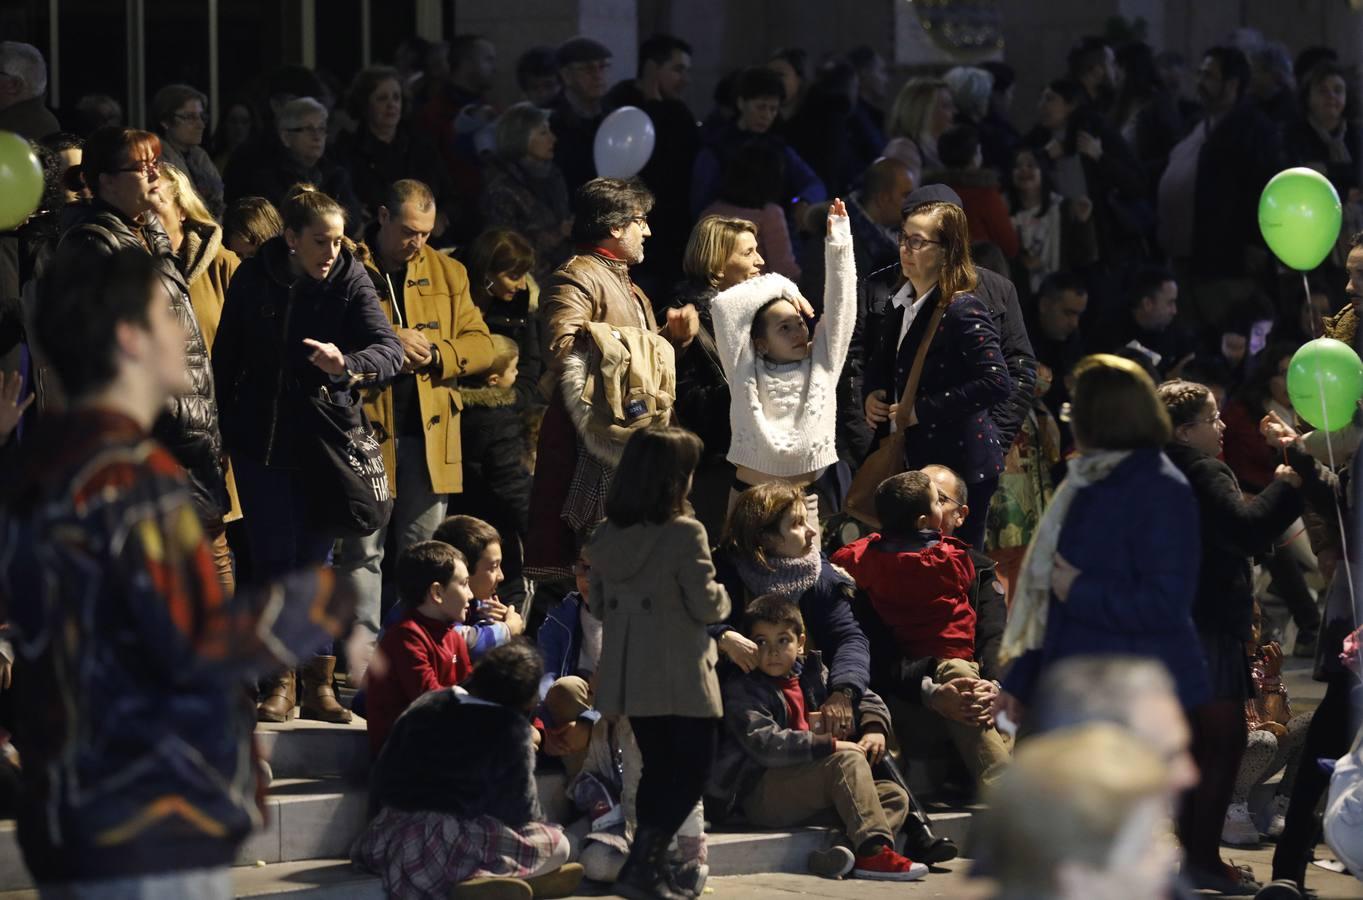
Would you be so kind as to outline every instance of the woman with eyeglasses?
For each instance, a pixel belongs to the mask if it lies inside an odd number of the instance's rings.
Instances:
[[[229,205],[242,197],[262,196],[281,209],[292,188],[298,184],[310,184],[339,203],[345,211],[347,236],[358,240],[365,221],[360,203],[355,194],[349,172],[326,155],[328,112],[324,105],[312,97],[297,97],[284,105],[276,117],[278,143],[262,157],[254,154],[235,158],[226,171],[226,200]]]
[[[214,218],[220,220],[225,209],[223,180],[216,165],[203,146],[208,120],[207,99],[203,93],[189,85],[171,84],[160,89],[153,98],[150,118],[162,142],[162,160],[188,175],[196,192]]]
[[[75,271],[126,247],[140,247],[154,258],[168,299],[185,332],[189,387],[158,419],[153,434],[174,454],[187,471],[196,512],[210,542],[219,579],[229,592],[235,585],[223,521],[227,506],[215,387],[205,339],[191,301],[189,287],[169,240],[154,211],[163,185],[159,170],[163,142],[153,133],[112,126],[97,130],[86,140],[78,172],[93,199],[68,205],[62,212],[62,237],[49,271]]]
[[[900,269],[905,281],[893,296],[879,329],[880,338],[866,366],[862,390],[866,422],[882,436],[899,427],[904,427],[905,467],[912,470],[931,464],[943,464],[959,472],[968,484],[968,506],[979,511],[987,510],[1003,469],[1004,453],[990,409],[1011,397],[1014,386],[1002,352],[1000,335],[989,310],[975,294],[979,279],[971,257],[969,231],[963,209],[954,203],[933,200],[906,210],[900,242]],[[912,408],[898,418],[898,404],[923,343],[927,344]],[[957,536],[982,549],[986,516],[980,515],[967,522]]]
[[[1245,494],[1230,467],[1219,459],[1225,427],[1208,387],[1185,381],[1167,381],[1158,388],[1159,396],[1170,416],[1173,438],[1164,452],[1190,483],[1197,501],[1201,534],[1201,554],[1193,617],[1208,666],[1212,697],[1190,712],[1194,758],[1202,774],[1199,783],[1185,796],[1179,831],[1186,852],[1185,875],[1194,887],[1230,893],[1258,888],[1242,871],[1220,860],[1219,845],[1246,744],[1246,701],[1256,693],[1244,647],[1252,640],[1254,593],[1253,558],[1272,549],[1277,538],[1303,513],[1302,474],[1286,463],[1276,465],[1271,482],[1254,497]],[[1315,467],[1308,458],[1295,460],[1307,477],[1316,479]]]

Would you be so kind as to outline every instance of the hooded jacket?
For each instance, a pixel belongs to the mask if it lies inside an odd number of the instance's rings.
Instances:
[[[715,578],[706,531],[699,521],[680,515],[668,521],[620,527],[607,520],[598,529],[589,547],[592,566],[589,593],[590,611],[604,622],[603,646],[597,670],[596,708],[604,715],[720,717],[723,708],[716,673],[717,649],[705,626],[722,621],[731,609],[728,594]]]
[[[221,388],[223,438],[232,456],[243,455],[268,466],[295,468],[301,464],[298,442],[307,421],[306,396],[326,385],[334,394],[350,392],[354,384],[379,384],[393,378],[404,362],[402,347],[381,309],[375,290],[361,263],[344,247],[323,280],[292,276],[283,236],[266,241],[256,256],[242,264],[229,287],[214,348],[213,369]],[[304,339],[334,343],[345,356],[346,373],[332,377],[311,363]]]
[[[190,390],[172,399],[167,411],[158,418],[153,431],[155,437],[172,452],[189,474],[191,494],[202,522],[211,525],[220,523],[228,507],[222,460],[223,450],[214,375],[209,359],[207,344],[192,305],[189,285],[182,272],[165,233],[154,215],[140,226],[103,201],[95,200],[70,205],[62,212],[62,238],[49,271],[73,271],[125,248],[137,247],[151,254],[171,301],[172,309],[186,333],[186,363],[190,378]]]

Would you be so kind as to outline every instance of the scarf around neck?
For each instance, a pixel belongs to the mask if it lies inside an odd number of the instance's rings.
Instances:
[[[1079,491],[1103,480],[1130,455],[1131,451],[1096,451],[1077,456],[1069,462],[1067,475],[1056,490],[1051,502],[1038,524],[1036,532],[1023,560],[999,652],[1001,664],[1006,664],[1043,644],[1051,599],[1051,578],[1060,535],[1071,504]]]
[[[766,568],[750,557],[737,561],[737,568],[745,587],[755,597],[770,593],[779,593],[795,603],[810,588],[817,583],[822,565],[822,557],[819,549],[816,545],[809,553],[802,557],[768,557]]]

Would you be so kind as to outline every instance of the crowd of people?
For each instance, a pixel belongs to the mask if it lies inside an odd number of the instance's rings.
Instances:
[[[1003,897],[1163,897],[1188,888],[1267,898],[1302,897],[1328,776],[1316,761],[1346,756],[1358,725],[1358,623],[1351,580],[1354,454],[1363,424],[1324,434],[1296,418],[1285,375],[1298,346],[1325,335],[1363,350],[1363,133],[1354,78],[1329,47],[1287,48],[1245,31],[1192,61],[1138,43],[1082,38],[1038,98],[1014,98],[1014,71],[1001,60],[910,79],[892,93],[887,62],[869,46],[817,61],[793,47],[723,78],[702,117],[687,104],[691,46],[670,34],[643,40],[634,76],[610,85],[611,49],[586,35],[520,54],[517,103],[490,104],[498,48],[479,36],[403,44],[395,65],[364,68],[342,93],[324,73],[286,65],[225,106],[211,136],[206,95],[191,85],[165,85],[151,98],[149,131],[127,126],[110,98],[86,98],[61,123],[43,104],[47,65],[33,46],[0,42],[0,127],[30,139],[47,176],[41,207],[0,245],[0,723],[10,736],[0,795],[40,890],[56,896],[231,896],[226,866],[262,813],[269,771],[251,737],[254,722],[366,720],[373,816],[352,853],[396,897],[564,897],[586,875],[629,897],[699,897],[707,879],[707,827],[835,824],[839,837],[807,862],[822,877],[912,881],[959,854],[909,790],[908,767],[928,764],[941,797],[986,799],[976,860]],[[1319,169],[1340,194],[1346,225],[1332,254],[1308,279],[1276,263],[1259,234],[1255,206],[1268,178],[1289,165]],[[604,116],[623,105],[643,109],[657,133],[654,154],[634,179],[598,177],[591,148]],[[1281,673],[1289,656],[1313,657],[1326,694],[1315,712],[1291,715]],[[545,822],[534,774],[545,765],[566,769],[575,822]],[[1222,846],[1277,840],[1271,885],[1223,858]],[[1283,771],[1267,808],[1251,808],[1251,790]],[[1163,836],[1177,825],[1181,865]]]

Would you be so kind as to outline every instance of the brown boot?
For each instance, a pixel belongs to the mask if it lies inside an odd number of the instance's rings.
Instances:
[[[257,719],[261,722],[285,722],[296,716],[296,686],[295,671],[287,670],[271,682],[265,692],[265,698],[257,707]]]
[[[344,724],[352,721],[352,712],[338,702],[334,689],[333,680],[336,656],[314,656],[300,671],[302,683],[301,702],[301,718]]]

